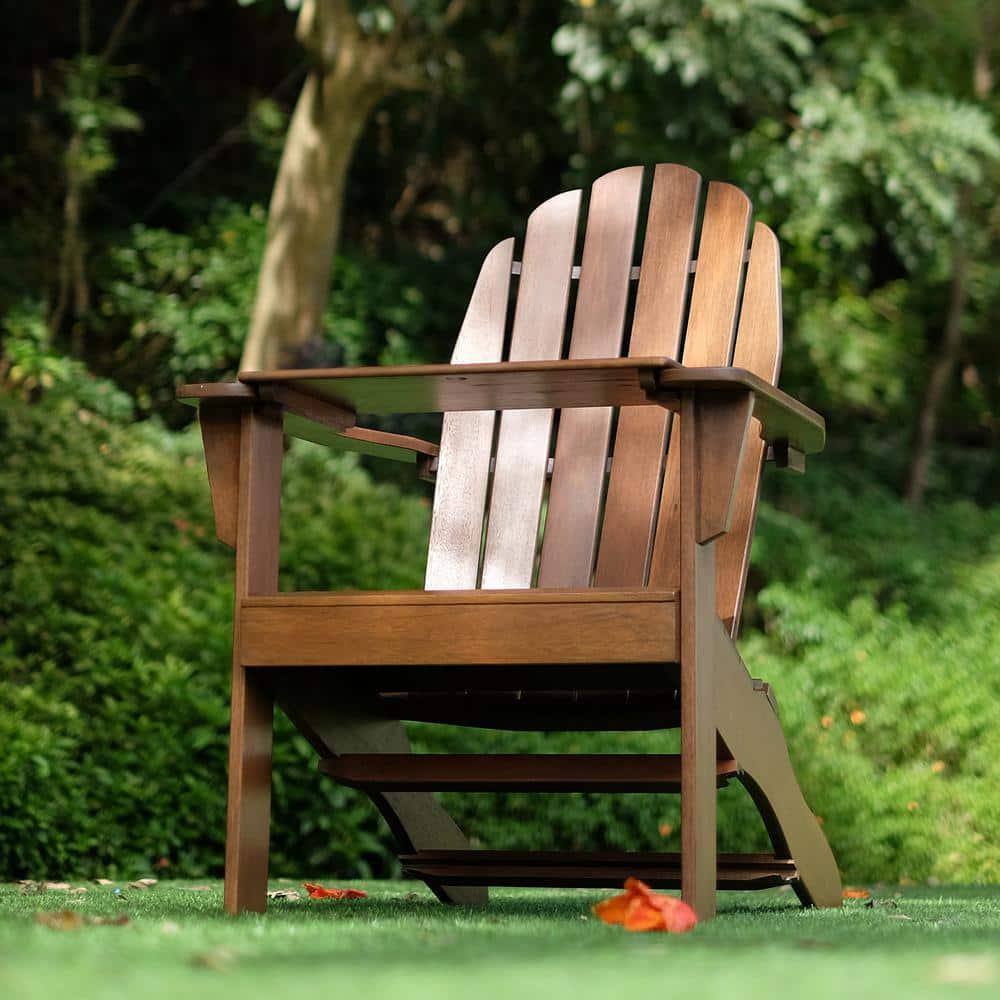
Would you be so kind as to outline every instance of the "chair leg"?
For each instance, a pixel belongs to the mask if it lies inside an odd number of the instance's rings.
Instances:
[[[313,697],[305,687],[295,684],[279,694],[279,704],[299,730],[322,756],[350,753],[409,753],[411,748],[402,723],[372,716],[349,704],[331,706],[319,697]],[[430,792],[378,792],[368,793],[390,827],[404,853],[426,850],[470,850],[470,844],[462,831]],[[488,889],[480,886],[449,886],[428,881],[428,886],[442,902],[466,905],[482,905],[488,902]]]
[[[238,667],[234,673],[229,761],[227,830],[225,868],[224,904],[227,912],[234,914],[244,911],[262,912],[266,911],[270,812],[273,715],[273,698],[251,671]]]
[[[800,880],[794,887],[804,905],[838,908],[841,904],[841,881],[833,854],[816,818],[806,803],[795,777],[781,725],[764,692],[754,690],[753,683],[731,639],[720,622],[714,635],[717,721],[720,736],[740,767],[742,781],[759,809],[777,855],[794,859]]]

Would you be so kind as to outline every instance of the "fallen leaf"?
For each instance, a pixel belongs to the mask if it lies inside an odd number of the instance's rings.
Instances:
[[[283,889],[272,891],[267,893],[267,898],[273,900],[282,900],[292,902],[300,902],[302,897],[296,889]]]
[[[80,895],[84,894],[89,890],[85,887],[76,887],[69,890],[70,894],[76,895]]]
[[[157,884],[158,880],[153,878],[144,878],[129,882],[127,887],[133,889],[146,890],[151,888]]]
[[[40,912],[36,914],[35,919],[36,923],[53,930],[64,931],[74,931],[79,929],[83,926],[84,922],[80,913],[74,910],[65,909],[63,910]]]
[[[220,947],[194,956],[191,961],[195,966],[216,971],[225,971],[236,957],[235,953],[229,949]]]
[[[102,886],[107,886],[114,885],[114,881],[109,879],[103,878],[94,879],[95,884]]]
[[[125,914],[120,914],[114,917],[105,917],[97,916],[87,917],[85,922],[89,925],[100,926],[124,926],[130,924],[130,918]]]
[[[870,898],[871,894],[869,890],[860,888],[845,888],[842,893],[842,899],[866,899]]]
[[[199,892],[204,891],[211,891],[212,886],[208,885],[198,885],[194,886],[184,886],[178,887],[184,891],[195,891]]]
[[[331,898],[336,899],[367,898],[367,893],[362,890],[352,889],[326,888],[318,884],[307,882],[303,884],[307,890],[309,897],[315,899]]]
[[[609,924],[621,924],[627,931],[664,931],[674,933],[684,933],[692,929],[697,923],[697,917],[693,909],[679,898],[655,892],[641,880],[630,878],[625,881],[625,892],[595,905],[592,910],[600,919]]]

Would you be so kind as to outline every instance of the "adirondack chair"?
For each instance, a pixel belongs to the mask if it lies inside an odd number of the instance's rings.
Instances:
[[[619,886],[628,875],[680,891],[702,920],[714,914],[716,890],[791,885],[804,905],[838,906],[842,894],[835,859],[795,780],[771,691],[747,672],[735,645],[764,456],[799,471],[824,442],[823,418],[776,388],[782,339],[778,244],[771,230],[757,222],[747,257],[751,204],[740,190],[723,182],[709,184],[695,260],[692,253],[700,202],[700,177],[681,165],[660,164],[644,201],[642,167],[623,168],[598,179],[591,189],[580,264],[574,264],[582,193],[574,190],[548,200],[530,215],[519,262],[513,238],[497,244],[484,261],[449,365],[247,372],[236,383],[184,385],[178,395],[199,407],[218,536],[236,550],[235,613],[225,904],[228,911],[265,910],[273,707],[277,703],[315,748],[324,774],[368,793],[401,843],[403,871],[424,880],[444,902],[483,903],[488,885]],[[279,504],[283,434],[412,462],[436,482],[424,592],[278,593]],[[530,853],[475,850],[433,796],[434,790],[680,791],[681,854]],[[681,728],[681,755],[413,755],[401,720],[542,731]],[[762,815],[774,854],[716,855],[716,789],[732,778],[742,782]],[[356,414],[444,412],[440,445],[358,426]],[[640,267],[632,266],[641,206],[648,205]],[[569,300],[574,300],[566,357],[564,344]]]

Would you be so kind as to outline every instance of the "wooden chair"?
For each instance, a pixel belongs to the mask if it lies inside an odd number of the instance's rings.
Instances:
[[[482,902],[488,885],[619,886],[628,874],[680,891],[703,920],[714,914],[716,890],[791,885],[805,905],[838,906],[842,893],[834,857],[796,782],[770,689],[747,672],[735,645],[764,455],[796,470],[825,443],[823,419],[775,387],[781,350],[780,256],[773,231],[757,222],[747,254],[751,204],[738,188],[709,184],[695,260],[692,251],[699,213],[700,177],[684,166],[657,165],[644,203],[642,167],[616,170],[591,187],[581,259],[576,263],[581,191],[555,196],[531,213],[519,261],[512,238],[497,244],[483,264],[449,365],[242,373],[239,382],[183,386],[178,395],[199,407],[218,535],[237,552],[225,903],[228,911],[265,910],[273,705],[277,702],[316,749],[323,773],[368,793],[398,838],[405,872],[424,880],[443,901]],[[424,592],[278,593],[279,506],[283,434],[411,461],[437,481]],[[681,854],[529,853],[474,850],[433,796],[434,790],[680,791]],[[681,755],[412,755],[402,720],[541,731],[681,728]],[[734,777],[745,785],[765,821],[774,855],[716,855],[716,789]],[[355,414],[444,412],[441,445],[358,427]],[[647,218],[640,267],[632,264],[641,215]]]

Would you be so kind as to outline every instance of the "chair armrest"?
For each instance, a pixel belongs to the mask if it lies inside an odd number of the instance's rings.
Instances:
[[[762,438],[771,445],[777,464],[794,467],[798,464],[795,453],[812,454],[821,451],[825,444],[825,422],[823,417],[786,393],[744,369],[725,367],[711,368],[680,368],[662,372],[658,377],[659,396],[662,403],[669,406],[669,395],[687,391],[714,392],[747,390],[753,394],[753,416],[760,421]]]

